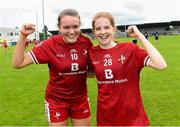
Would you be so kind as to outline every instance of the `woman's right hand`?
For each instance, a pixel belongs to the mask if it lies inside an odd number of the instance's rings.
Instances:
[[[27,36],[31,34],[35,31],[35,25],[34,24],[26,23],[27,24],[23,24],[20,30],[20,32],[22,35]]]

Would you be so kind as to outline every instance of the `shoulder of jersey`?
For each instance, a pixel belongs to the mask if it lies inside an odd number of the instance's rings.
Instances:
[[[46,45],[46,46],[49,45],[53,45],[51,44],[57,41],[59,41],[59,40],[58,36],[52,36],[47,39],[42,41],[41,41],[39,46]]]
[[[62,36],[60,35],[55,35],[49,38],[49,40],[50,43],[55,43],[62,44],[63,40]]]
[[[94,51],[99,49],[99,45],[96,45],[92,47],[91,46],[90,50],[94,50]]]
[[[51,37],[48,39],[55,41],[60,41],[61,40],[60,35],[55,35]]]
[[[136,49],[138,47],[136,43],[135,45],[133,42],[126,42],[122,43],[122,45],[124,48],[131,49]]]
[[[121,45],[126,46],[134,46],[137,45],[131,42],[122,42]]]

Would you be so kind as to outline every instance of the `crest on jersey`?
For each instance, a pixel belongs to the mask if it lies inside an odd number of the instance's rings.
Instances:
[[[87,56],[87,50],[85,48],[84,51],[83,55]]]
[[[125,62],[126,58],[123,54],[121,54],[118,60],[119,61],[123,64]]]
[[[53,116],[56,117],[58,120],[61,115],[60,112],[55,112],[57,113]]]
[[[79,52],[75,49],[72,49],[71,48],[70,53],[76,53]]]
[[[109,54],[105,54],[104,57],[104,58],[108,59],[113,57]]]

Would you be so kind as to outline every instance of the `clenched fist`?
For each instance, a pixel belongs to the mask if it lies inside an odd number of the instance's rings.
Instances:
[[[129,26],[127,30],[128,35],[131,37],[137,38],[140,34],[142,34],[138,29],[136,26]]]
[[[34,32],[35,30],[35,25],[34,24],[26,23],[27,24],[23,24],[21,30],[20,28],[20,33],[25,36],[27,36]]]

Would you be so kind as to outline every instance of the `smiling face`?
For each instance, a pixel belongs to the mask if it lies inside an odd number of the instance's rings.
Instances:
[[[106,46],[110,44],[112,42],[114,35],[115,30],[114,27],[113,27],[108,19],[104,17],[101,17],[97,19],[94,24],[94,33],[96,37],[100,43],[102,45]]]
[[[103,48],[110,48],[114,46],[116,44],[113,41],[114,37],[115,29],[116,31],[114,19],[112,15],[110,13],[106,12],[99,12],[101,13],[97,13],[94,17],[92,23],[93,31],[96,37],[100,43],[100,46]]]
[[[62,18],[60,22],[59,30],[62,35],[65,42],[68,43],[75,43],[77,40],[80,34],[80,22],[79,18],[75,16],[70,16],[69,15],[62,17]]]

